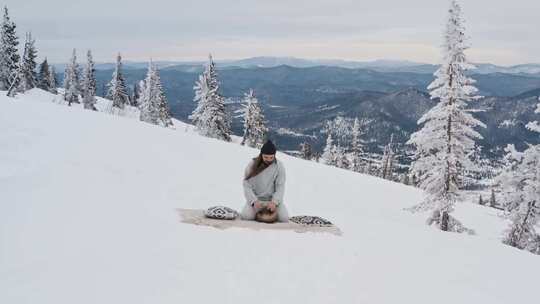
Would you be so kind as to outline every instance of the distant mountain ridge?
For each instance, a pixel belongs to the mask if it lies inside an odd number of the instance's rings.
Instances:
[[[366,135],[371,151],[380,153],[381,149],[377,143],[387,143],[393,132],[396,142],[401,144],[417,128],[416,120],[434,104],[426,92],[428,84],[433,81],[433,75],[423,73],[401,72],[381,72],[370,69],[353,69],[330,66],[321,66],[298,68],[287,65],[274,67],[262,68],[221,67],[218,71],[222,95],[234,101],[240,100],[245,92],[251,88],[259,99],[273,133],[272,137],[285,149],[294,151],[303,140],[311,140],[319,152],[324,139],[319,130],[326,119],[333,119],[337,114],[349,117],[359,116],[374,121]],[[540,91],[540,78],[530,74],[514,74],[493,73],[489,74],[472,74],[481,95],[486,96],[477,105],[488,111],[477,115],[490,126],[489,132],[483,132],[485,151],[496,150],[509,143],[537,142],[537,138],[524,128],[525,123],[534,119],[534,111]],[[174,117],[186,121],[195,107],[193,100],[193,86],[200,72],[201,66],[178,66],[165,61],[161,70],[161,77]],[[146,64],[140,68],[126,68],[124,73],[131,92],[134,83],[144,78],[146,71]],[[103,95],[112,73],[112,69],[97,70],[98,95]],[[235,119],[233,123],[235,134],[242,134],[242,124],[241,119]],[[235,111],[240,104],[230,104],[230,110]]]
[[[325,66],[338,67],[352,69],[368,69],[381,72],[403,72],[432,74],[437,69],[438,65],[401,60],[390,60],[382,59],[371,61],[358,61],[335,59],[307,59],[292,57],[281,57],[261,56],[235,60],[216,60],[218,67],[225,68],[269,68],[283,65],[300,68],[305,68],[321,66]],[[479,74],[488,74],[497,73],[534,75],[540,77],[540,63],[529,63],[516,65],[507,67],[488,63],[476,63],[477,69],[473,70],[472,73]],[[186,71],[200,71],[205,63],[205,61],[155,61],[154,63],[160,68],[168,68]],[[131,68],[135,69],[147,67],[148,62],[130,61],[124,61],[124,67],[129,69]],[[96,69],[101,70],[114,68],[114,62],[96,63]],[[64,70],[64,64],[54,64],[58,71]]]

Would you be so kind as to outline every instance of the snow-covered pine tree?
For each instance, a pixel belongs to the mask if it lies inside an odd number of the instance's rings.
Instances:
[[[349,139],[351,136],[351,124],[349,120],[341,116],[337,116],[332,120],[327,121],[322,132],[327,134],[327,143],[325,148],[324,148],[322,157],[326,164],[346,169],[350,169],[350,165],[345,147],[349,145]]]
[[[156,65],[154,65],[154,74],[156,79],[155,84],[157,92],[156,95],[157,99],[158,117],[158,124],[164,127],[174,128],[174,124],[173,124],[169,106],[162,84],[158,69]]]
[[[334,143],[334,141],[331,132],[329,132],[327,137],[326,144],[326,145],[321,156],[325,164],[333,166],[337,166],[337,149]]]
[[[89,49],[87,52],[87,63],[85,68],[84,73],[82,84],[82,91],[84,108],[91,110],[97,110],[95,106],[96,102],[96,98],[95,97],[96,93],[96,89],[95,66],[92,56],[91,52]]]
[[[199,78],[194,87],[195,93],[194,101],[196,102],[197,106],[189,117],[199,133],[204,136],[220,139],[226,141],[231,141],[231,120],[226,110],[224,98],[219,93],[219,82],[217,76],[217,72],[211,55],[209,55],[209,61],[205,68],[205,70]]]
[[[195,93],[194,100],[196,104],[195,108],[189,117],[199,134],[206,136],[209,136],[211,126],[208,118],[209,118],[207,113],[210,101],[209,100],[212,96],[211,77],[212,69],[213,71],[212,63],[205,65],[205,71],[200,75],[198,80],[193,88]]]
[[[401,184],[402,183],[405,185],[410,185],[410,177],[408,173],[403,173],[401,180]]]
[[[166,127],[173,127],[172,119],[171,118],[167,101],[163,89],[157,67],[151,61],[149,64],[147,75],[141,88],[141,94],[139,99],[140,103],[140,120],[153,124],[160,125]]]
[[[365,164],[362,158],[364,151],[363,142],[362,144],[361,135],[362,135],[361,130],[360,122],[358,118],[355,118],[353,125],[351,134],[352,134],[351,146],[350,151],[351,149],[351,156],[352,158],[350,164],[350,170],[357,172],[362,172],[365,168]]]
[[[152,94],[153,94],[151,87],[153,86],[152,82],[154,81],[153,77],[151,74],[151,62],[148,68],[147,75],[144,81],[140,81],[140,93],[139,102],[140,116],[140,120],[152,124],[157,124],[158,118],[158,111],[156,106],[153,100]]]
[[[336,162],[336,166],[340,168],[347,169],[349,169],[350,165],[350,163],[347,157],[347,154],[345,150],[342,146],[338,145],[335,148]]]
[[[260,148],[264,144],[266,135],[268,130],[265,124],[265,118],[257,98],[255,97],[252,89],[250,89],[249,92],[244,95],[244,107],[242,110],[244,121],[244,133],[241,145],[247,145],[251,147]]]
[[[38,88],[39,88],[46,91],[50,91],[52,87],[50,75],[50,68],[46,57],[43,62],[39,65],[38,80]]]
[[[536,254],[540,254],[540,234],[535,230],[540,218],[540,145],[531,145],[523,152],[517,152],[514,147],[509,145],[506,150],[507,156],[505,157],[506,169],[497,180],[502,181],[503,191],[502,201],[505,206],[505,210],[512,222],[508,229],[505,232],[503,243],[517,248],[526,250]],[[540,133],[539,123],[535,121],[530,123],[526,126],[531,130]],[[540,105],[539,103],[535,113],[540,113]]]
[[[393,168],[395,159],[395,155],[393,145],[393,135],[392,133],[390,140],[390,142],[384,147],[381,169],[381,176],[384,180],[385,179],[391,180],[393,176]]]
[[[418,179],[415,173],[414,172],[411,176],[411,185],[415,187],[419,186],[418,185]]]
[[[0,26],[0,90],[8,90],[10,87],[14,77],[17,73],[20,57],[18,53],[18,38],[16,34],[16,24],[10,19],[7,6],[4,6],[3,20]]]
[[[504,149],[505,153],[506,153],[503,159],[503,167],[500,173],[495,179],[495,183],[500,190],[500,199],[502,207],[508,217],[523,201],[523,197],[520,191],[517,190],[522,187],[521,184],[522,181],[519,176],[519,172],[524,153],[516,150],[515,146],[509,144]],[[494,195],[494,191],[492,188],[492,192]]]
[[[367,164],[365,169],[363,173],[375,176],[375,174],[373,174],[374,168],[373,162],[370,158],[367,162]]]
[[[113,73],[111,81],[109,82],[108,89],[107,98],[113,101],[113,106],[120,109],[124,109],[125,105],[129,105],[129,95],[128,95],[122,69],[121,55],[120,52],[117,56],[115,69]]]
[[[490,207],[495,208],[497,208],[497,205],[495,193],[494,189],[491,190],[490,201]]]
[[[53,65],[50,65],[49,68],[49,74],[50,92],[56,94],[58,93],[57,89],[57,85],[58,81],[57,81],[55,69]]]
[[[313,160],[314,158],[317,163],[319,163],[320,162],[321,154],[320,152],[315,151],[313,155]]]
[[[64,98],[68,103],[69,107],[73,103],[79,103],[79,95],[81,94],[80,89],[80,81],[79,66],[77,62],[76,49],[73,49],[72,57],[71,57],[70,61],[66,67],[64,75]]]
[[[526,127],[530,130],[534,132],[540,133],[540,123],[537,121],[531,121],[533,122],[529,122]],[[540,104],[539,102],[535,111],[535,113],[540,114]],[[540,102],[540,97],[538,99]]]
[[[336,116],[333,120],[327,121],[325,127],[324,132],[331,132],[336,146],[346,147],[350,141],[348,140],[351,136],[351,130],[352,126],[350,120],[342,116]]]
[[[138,90],[137,97],[137,107],[140,108],[141,106],[141,100],[143,93],[145,89],[145,79],[141,79],[137,84],[137,92]]]
[[[36,67],[37,67],[36,59],[37,55],[37,51],[35,47],[35,40],[32,38],[31,33],[27,33],[25,41],[23,55],[19,66],[17,92],[24,92],[36,87],[38,82],[37,79]]]
[[[535,228],[539,221],[540,217],[540,145],[534,145],[525,150],[522,155],[522,159],[517,169],[514,173],[513,178],[516,188],[507,190],[514,190],[519,196],[519,203],[510,210],[509,216],[512,222],[508,229],[505,232],[503,243],[514,247],[532,252],[536,254],[540,254],[540,236]]]
[[[140,106],[139,105],[138,101],[139,101],[140,94],[140,90],[139,83],[137,83],[137,82],[133,84],[132,93],[130,100],[131,104],[131,106],[136,107]]]
[[[304,142],[300,144],[300,157],[307,160],[310,160],[314,157],[313,152],[311,144],[307,142]]]
[[[413,134],[408,142],[415,147],[413,167],[418,174],[420,188],[424,190],[424,200],[419,204],[411,209],[415,211],[432,210],[433,214],[428,220],[428,224],[436,224],[440,230],[462,232],[466,230],[460,222],[450,216],[456,202],[462,200],[461,193],[458,183],[458,172],[461,167],[467,167],[473,165],[468,156],[470,151],[475,148],[475,139],[482,139],[481,135],[473,128],[478,127],[486,127],[483,123],[473,117],[467,109],[467,102],[476,99],[475,94],[478,90],[473,86],[474,80],[468,77],[465,72],[473,67],[467,60],[464,52],[468,47],[466,40],[461,9],[456,0],[453,0],[449,12],[449,17],[444,37],[445,41],[443,46],[444,58],[442,65],[435,73],[436,78],[428,88],[431,92],[431,98],[439,100],[438,104],[421,117],[418,123],[423,125],[422,129]]]

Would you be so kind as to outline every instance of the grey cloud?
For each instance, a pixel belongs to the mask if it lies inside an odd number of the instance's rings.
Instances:
[[[440,42],[448,0],[384,0],[370,1],[348,0],[237,0],[175,1],[157,0],[141,3],[125,0],[97,0],[76,2],[72,0],[11,0],[6,2],[13,18],[18,24],[21,38],[24,31],[32,30],[40,48],[40,54],[46,55],[54,61],[64,61],[73,47],[94,49],[97,60],[110,60],[116,51],[148,57],[164,54],[178,60],[198,56],[194,53],[207,49],[199,58],[204,58],[208,50],[229,57],[238,54],[244,54],[254,40],[257,45],[256,52],[265,52],[264,42],[281,55],[303,56],[302,46],[335,41],[357,41],[370,44],[379,43],[384,48],[384,44],[425,45],[425,53],[418,51],[418,58],[411,58],[410,54],[415,54],[413,49],[392,54],[392,49],[381,49],[380,53],[395,59],[420,59],[425,55],[425,61],[432,61],[437,56],[426,49],[429,45],[437,47]],[[462,1],[472,46],[481,49],[498,48],[507,50],[510,55],[493,57],[488,54],[480,60],[504,64],[523,62],[540,62],[540,39],[533,39],[540,25],[540,18],[535,16],[540,9],[540,0],[516,0],[509,2],[484,0]],[[334,52],[331,45],[324,46],[324,53],[315,54],[313,49],[305,49],[306,56],[331,57],[341,56],[344,44],[336,44]],[[362,49],[358,49],[356,57],[347,59],[365,59]],[[252,55],[273,55],[262,53],[253,53]]]

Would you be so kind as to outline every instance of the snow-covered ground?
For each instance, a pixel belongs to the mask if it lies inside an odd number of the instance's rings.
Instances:
[[[180,223],[176,208],[202,208],[221,203],[240,210],[243,203],[241,184],[243,170],[249,159],[258,153],[254,149],[201,137],[180,127],[173,130],[142,123],[137,120],[51,103],[54,95],[33,91],[16,99],[0,96],[0,303],[49,303],[53,304],[118,303],[403,303],[535,303],[540,261],[537,256],[500,244],[500,233],[506,226],[494,209],[471,204],[459,205],[455,216],[478,233],[474,236],[442,232],[424,225],[425,214],[414,215],[402,209],[420,200],[420,191],[411,187],[279,154],[287,169],[286,202],[291,215],[319,215],[334,221],[343,232],[343,236],[275,230],[217,229]]]

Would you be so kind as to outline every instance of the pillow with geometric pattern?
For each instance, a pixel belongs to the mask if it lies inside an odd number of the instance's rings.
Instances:
[[[289,221],[299,224],[303,225],[318,226],[333,226],[333,224],[329,221],[323,218],[316,216],[294,216],[289,218]]]
[[[228,207],[222,206],[215,206],[207,209],[204,213],[206,217],[215,219],[232,220],[236,219],[239,215],[238,212]]]

